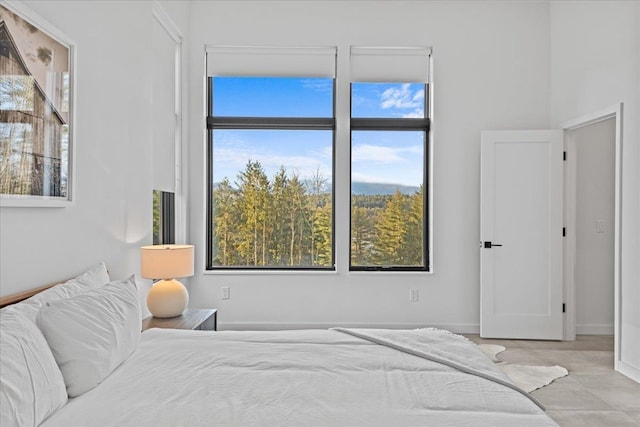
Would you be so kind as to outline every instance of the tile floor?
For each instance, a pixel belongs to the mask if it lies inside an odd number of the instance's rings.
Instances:
[[[556,380],[551,384],[531,393],[546,407],[549,415],[562,427],[577,426],[612,427],[640,426],[640,384],[613,370],[613,337],[581,335],[573,342],[514,340],[482,339],[477,335],[467,335],[468,338],[477,343],[498,344],[504,346],[507,350],[497,355],[501,360],[513,363],[540,365],[559,365],[568,369],[570,375]]]

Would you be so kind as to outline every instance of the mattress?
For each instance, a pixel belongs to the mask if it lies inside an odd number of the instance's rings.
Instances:
[[[283,426],[539,426],[556,425],[527,394],[518,390],[474,344],[462,337],[439,330],[391,331],[308,330],[290,331],[198,331],[151,329],[143,332],[137,351],[94,389],[73,399],[44,422],[42,426],[252,426],[256,425]]]

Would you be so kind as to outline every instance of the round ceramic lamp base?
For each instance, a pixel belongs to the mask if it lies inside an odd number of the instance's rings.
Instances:
[[[187,306],[189,297],[186,289],[182,283],[174,279],[168,280],[161,280],[155,283],[150,290],[147,296],[147,306],[152,315],[159,318],[167,318],[181,315]]]

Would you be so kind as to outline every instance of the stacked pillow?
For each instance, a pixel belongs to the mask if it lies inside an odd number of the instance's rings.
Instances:
[[[139,341],[141,320],[138,296],[134,276],[124,281],[111,282],[105,265],[101,263],[76,278],[40,293],[22,302],[0,310],[0,426],[36,426],[66,403],[68,396],[75,397],[91,389],[101,382],[136,349]]]
[[[48,304],[39,311],[36,324],[43,333],[62,373],[69,397],[76,397],[94,388],[135,351],[139,343],[141,326],[140,310],[135,279],[133,275],[127,280],[114,282],[69,299],[59,300]]]
[[[44,337],[35,324],[19,310],[9,307],[0,310],[0,426],[37,426],[51,414],[66,403],[67,397],[64,380]]]
[[[34,322],[41,307],[47,303],[72,297],[102,286],[110,282],[110,278],[105,263],[103,262],[76,277],[66,282],[52,287],[10,307],[21,311]]]

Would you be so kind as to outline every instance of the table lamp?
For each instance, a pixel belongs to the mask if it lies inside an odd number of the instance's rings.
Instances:
[[[188,277],[194,275],[194,246],[190,245],[160,245],[142,246],[141,251],[141,261],[142,277],[150,279],[161,279],[154,283],[147,296],[147,305],[149,310],[154,317],[167,318],[181,315],[188,304],[188,291],[176,278]]]

